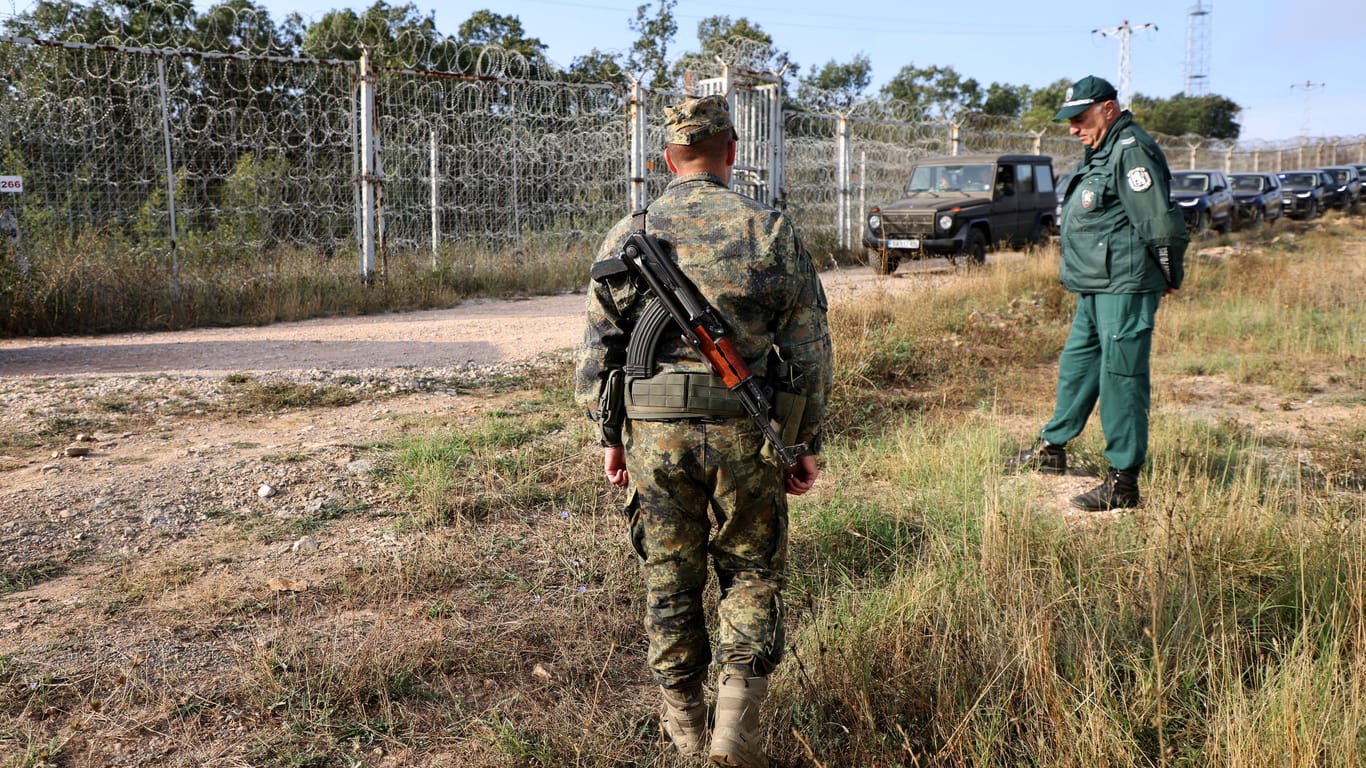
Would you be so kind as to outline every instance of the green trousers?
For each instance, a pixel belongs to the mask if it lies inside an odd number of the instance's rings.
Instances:
[[[1137,471],[1146,461],[1151,394],[1150,359],[1153,326],[1161,292],[1134,294],[1079,294],[1071,330],[1061,353],[1054,414],[1039,435],[1050,443],[1065,444],[1080,434],[1097,402],[1106,443],[1104,454],[1113,469]]]
[[[720,594],[715,662],[745,669],[749,675],[767,676],[782,657],[784,644],[782,590],[785,580],[788,516],[783,471],[760,458],[763,437],[748,419],[739,418],[720,423],[627,421],[624,441],[631,482],[626,505],[631,543],[639,558],[647,594],[648,663],[658,684],[670,688],[688,688],[702,681],[713,658],[702,600],[709,568],[716,573]]]

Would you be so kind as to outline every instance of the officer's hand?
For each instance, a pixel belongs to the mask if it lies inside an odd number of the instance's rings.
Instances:
[[[816,456],[807,454],[798,457],[797,464],[792,467],[788,468],[785,484],[786,492],[790,495],[802,495],[813,487],[817,479],[819,472]]]
[[[604,447],[604,473],[607,480],[611,485],[620,488],[627,487],[629,480],[629,474],[626,467],[624,448],[620,446]]]

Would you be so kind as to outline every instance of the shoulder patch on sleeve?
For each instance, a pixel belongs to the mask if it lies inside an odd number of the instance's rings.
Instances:
[[[1153,182],[1152,177],[1148,169],[1143,166],[1137,166],[1128,171],[1126,178],[1129,186],[1134,192],[1141,192],[1146,190],[1151,187]]]
[[[1137,137],[1133,136],[1129,136],[1121,139],[1121,144],[1126,146],[1134,143],[1137,141]]]

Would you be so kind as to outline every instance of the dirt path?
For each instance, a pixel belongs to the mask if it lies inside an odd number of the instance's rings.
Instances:
[[[222,376],[226,374],[308,370],[350,371],[412,367],[441,369],[535,360],[544,355],[572,348],[581,340],[584,302],[582,293],[514,300],[473,300],[450,309],[358,317],[328,318],[258,327],[213,328],[161,333],[131,333],[81,337],[0,339],[0,378],[31,378],[57,376],[160,375]],[[823,280],[833,301],[878,290],[895,292],[951,277],[951,269],[940,259],[904,266],[892,277],[875,276],[867,267],[835,269],[824,273]]]
[[[397,429],[404,419],[434,415],[454,419],[481,406],[478,383],[503,374],[524,375],[546,360],[567,359],[582,337],[583,294],[516,300],[476,300],[445,310],[312,320],[257,327],[200,329],[178,332],[0,340],[0,569],[21,569],[37,563],[104,554],[145,554],[194,533],[215,515],[268,514],[280,517],[305,516],[323,506],[365,496],[366,447]],[[876,276],[867,268],[832,269],[822,276],[833,303],[927,287],[955,277],[945,262],[935,260],[906,266],[893,277]],[[252,387],[297,386],[302,393],[339,393],[355,404],[294,408],[275,414],[242,404]],[[89,453],[67,456],[72,447]]]

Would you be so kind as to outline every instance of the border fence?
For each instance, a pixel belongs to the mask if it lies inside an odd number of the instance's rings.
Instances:
[[[302,59],[0,37],[0,176],[22,178],[22,194],[0,195],[0,217],[14,226],[0,248],[23,249],[19,263],[31,264],[92,241],[115,242],[131,253],[172,254],[195,251],[246,258],[284,248],[357,258],[362,277],[383,271],[388,252],[431,252],[434,263],[454,252],[531,253],[545,249],[591,253],[610,223],[657,195],[669,179],[661,161],[663,107],[681,97],[679,92],[529,77],[535,71],[486,52],[473,72],[459,73],[376,66],[368,60]],[[1032,133],[1013,120],[974,115],[954,123],[804,111],[785,102],[780,78],[723,66],[721,75],[692,89],[726,93],[755,111],[745,114],[737,188],[788,209],[814,250],[857,249],[866,208],[898,197],[912,162],[929,155],[987,152],[1044,153],[1062,173],[1080,157],[1080,146],[1059,127]],[[1268,171],[1366,161],[1366,137],[1297,140],[1252,146],[1194,137],[1158,137],[1173,167]]]

